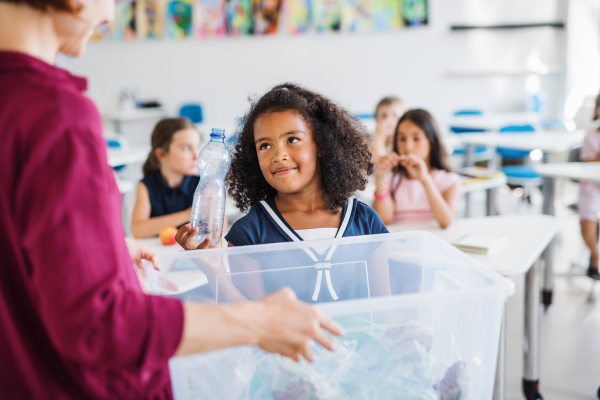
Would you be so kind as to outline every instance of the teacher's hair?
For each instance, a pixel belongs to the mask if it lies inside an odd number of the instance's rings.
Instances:
[[[80,11],[81,6],[77,6],[76,2],[72,0],[0,0],[0,2],[3,2],[21,5],[26,5],[32,8],[42,11],[46,11],[50,8],[57,10],[62,11],[70,12],[75,14]]]
[[[143,166],[143,175],[147,176],[155,172],[160,170],[160,162],[157,157],[156,153],[157,149],[162,149],[163,152],[167,153],[175,133],[181,130],[192,129],[197,129],[188,118],[167,118],[158,122],[154,128],[151,137],[151,150],[147,159]]]

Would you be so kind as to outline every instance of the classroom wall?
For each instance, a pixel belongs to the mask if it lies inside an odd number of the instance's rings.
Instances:
[[[175,112],[182,103],[195,100],[203,104],[206,121],[214,123],[230,122],[245,112],[248,95],[259,94],[271,86],[284,81],[298,82],[334,98],[358,113],[372,112],[377,101],[384,95],[397,94],[412,107],[425,107],[442,121],[458,108],[475,107],[490,111],[511,111],[526,110],[526,95],[538,87],[547,100],[546,114],[559,116],[564,108],[565,88],[565,30],[546,28],[484,31],[450,32],[450,24],[481,24],[555,21],[564,19],[567,0],[430,0],[430,25],[396,32],[358,35],[342,34],[204,39],[90,43],[86,55],[78,59],[61,59],[61,64],[73,72],[89,77],[91,96],[102,109],[115,108],[121,88],[138,86],[143,98],[156,98],[163,102],[169,112]],[[528,72],[545,69],[550,72],[535,78]]]

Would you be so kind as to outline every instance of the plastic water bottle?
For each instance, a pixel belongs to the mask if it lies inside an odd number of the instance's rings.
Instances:
[[[191,217],[191,228],[198,226],[200,231],[193,238],[201,243],[207,236],[211,237],[211,245],[217,245],[221,240],[226,202],[225,178],[230,168],[231,162],[231,155],[224,142],[226,130],[213,128],[210,136],[210,140],[202,149],[199,155],[198,165],[200,176],[200,180],[194,194]]]

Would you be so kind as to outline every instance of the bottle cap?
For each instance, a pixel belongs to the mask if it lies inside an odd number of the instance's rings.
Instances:
[[[210,136],[213,137],[225,138],[225,131],[224,129],[216,128],[212,128],[212,132],[211,132]]]

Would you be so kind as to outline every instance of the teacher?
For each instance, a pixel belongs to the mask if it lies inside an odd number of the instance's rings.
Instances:
[[[147,249],[126,244],[120,218],[120,198],[114,177],[107,162],[99,115],[92,102],[85,97],[86,81],[54,66],[57,52],[79,56],[96,25],[112,20],[115,4],[110,0],[0,0],[0,399],[163,399],[172,397],[167,360],[172,356],[214,350],[234,345],[251,344],[297,359],[302,356],[311,361],[309,343],[312,338],[331,350],[332,342],[325,330],[339,335],[342,329],[328,317],[311,307],[296,300],[292,291],[285,289],[259,302],[224,306],[208,306],[148,295],[143,292],[132,265],[139,265],[142,259],[155,259]]]

